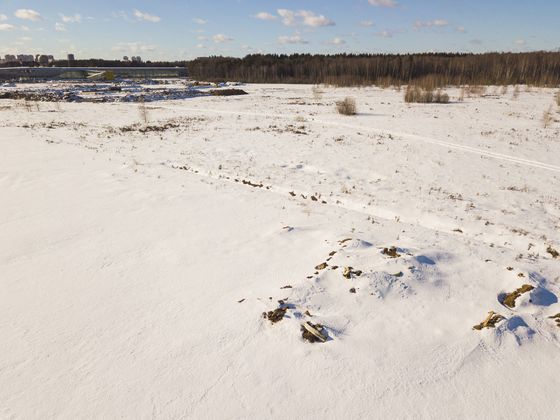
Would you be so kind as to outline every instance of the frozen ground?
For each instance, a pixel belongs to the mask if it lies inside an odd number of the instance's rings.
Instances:
[[[40,103],[38,108],[10,100],[0,101],[0,337],[0,419],[159,418],[163,419],[330,418],[544,419],[557,417],[560,374],[560,329],[550,317],[560,312],[560,260],[546,250],[560,250],[560,122],[543,129],[541,117],[552,103],[553,90],[523,90],[516,100],[510,92],[443,105],[406,105],[395,90],[326,88],[321,98],[314,97],[310,86],[243,86],[251,95],[240,97],[205,97],[148,104],[148,122],[142,121],[138,104]],[[311,344],[302,339],[299,325],[308,320],[325,326],[328,342]],[[333,102],[348,95],[356,98],[360,114],[351,118],[335,114]],[[518,298],[514,309],[501,305],[501,297],[527,283],[535,288]],[[492,310],[506,317],[494,329],[472,330]],[[289,308],[281,321],[273,325],[261,313],[278,308],[280,299]],[[385,255],[382,248],[397,246],[398,259]],[[363,274],[343,277],[345,266]],[[325,261],[328,268],[314,269]]]

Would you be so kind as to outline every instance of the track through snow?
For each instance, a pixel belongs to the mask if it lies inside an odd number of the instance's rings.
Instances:
[[[508,162],[537,168],[555,172],[560,172],[560,166],[498,153],[492,152],[478,148],[463,145],[403,132],[376,129],[368,127],[315,119],[307,119],[303,122],[321,125],[347,128],[356,131],[366,131],[377,134],[385,135],[389,134],[412,141],[416,140],[426,143],[458,150]],[[233,115],[259,117],[270,119],[276,119],[293,120],[293,117],[289,117],[284,114],[258,113],[252,112],[217,110],[194,107],[189,108],[183,107],[157,106],[159,108],[185,112],[196,112],[209,114],[226,115]]]
[[[41,109],[22,113],[16,102],[1,110],[0,145],[0,288],[0,419],[88,418],[177,419],[393,418],[398,419],[544,419],[558,415],[557,386],[560,375],[560,330],[550,317],[560,312],[559,260],[547,248],[560,249],[560,180],[555,155],[560,149],[556,124],[546,131],[537,126],[534,110],[548,106],[550,91],[522,93],[520,100],[475,98],[447,107],[402,105],[401,93],[375,89],[327,89],[325,101],[311,102],[311,86],[250,86],[245,98],[199,98],[200,108],[165,102],[149,104],[150,131],[142,132],[136,107],[128,104],[61,104],[59,111],[41,103]],[[342,95],[356,96],[361,110],[375,109],[378,114],[357,116],[355,124],[336,114],[331,103]],[[329,341],[312,345],[302,338],[302,322],[324,325]],[[501,297],[528,283],[535,288],[517,299],[515,308],[504,308]],[[495,329],[472,330],[490,310],[505,316]],[[285,307],[285,315],[274,325],[261,314]]]

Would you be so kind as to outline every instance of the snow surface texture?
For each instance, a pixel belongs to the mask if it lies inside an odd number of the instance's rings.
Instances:
[[[28,109],[17,101],[0,101],[0,286],[0,419],[128,418],[133,419],[439,418],[548,419],[559,416],[560,330],[550,317],[560,312],[560,260],[546,251],[560,248],[560,124],[556,121],[544,129],[540,117],[552,102],[553,90],[522,90],[517,100],[510,94],[471,98],[445,105],[403,104],[403,93],[391,90],[325,88],[321,98],[308,86],[243,86],[251,94],[243,97],[208,97],[148,104],[147,123],[137,104],[41,103]],[[305,321],[324,325],[330,340],[312,345],[301,338],[300,326]],[[359,115],[350,118],[336,114],[334,102],[347,96],[356,97]],[[498,299],[525,284],[536,287],[509,310]],[[491,310],[506,317],[494,329],[472,330]],[[285,317],[274,325],[261,314],[277,308],[279,299],[288,307]],[[382,248],[396,246],[397,259],[384,254]],[[344,278],[344,267],[363,272]]]

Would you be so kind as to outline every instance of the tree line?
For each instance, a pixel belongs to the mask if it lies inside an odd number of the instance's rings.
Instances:
[[[515,53],[454,54],[442,53],[404,54],[347,54],[325,55],[299,54],[286,55],[270,54],[252,54],[242,58],[216,56],[196,58],[190,61],[133,63],[93,59],[75,61],[73,66],[186,66],[191,77],[196,80],[213,81],[240,81],[250,83],[288,83],[327,84],[343,86],[368,85],[394,85],[413,84],[431,88],[450,85],[505,85],[526,84],[540,86],[560,86],[560,52],[542,52]],[[54,65],[68,65],[66,61],[60,61]]]

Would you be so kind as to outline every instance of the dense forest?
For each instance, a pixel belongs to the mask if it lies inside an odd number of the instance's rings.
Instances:
[[[187,66],[190,76],[196,80],[217,81],[239,81],[257,83],[292,83],[327,84],[348,86],[355,85],[395,85],[412,83],[429,87],[470,84],[499,85],[528,84],[542,86],[560,86],[560,52],[531,52],[524,53],[447,54],[441,53],[409,54],[359,54],[316,55],[306,54],[280,55],[271,54],[265,55],[258,54],[250,55],[243,58],[223,57],[209,57],[179,62],[151,62],[141,63],[142,66]],[[80,60],[73,64],[77,66],[116,66],[133,64],[116,61],[88,60]],[[58,65],[65,65],[59,61]]]

